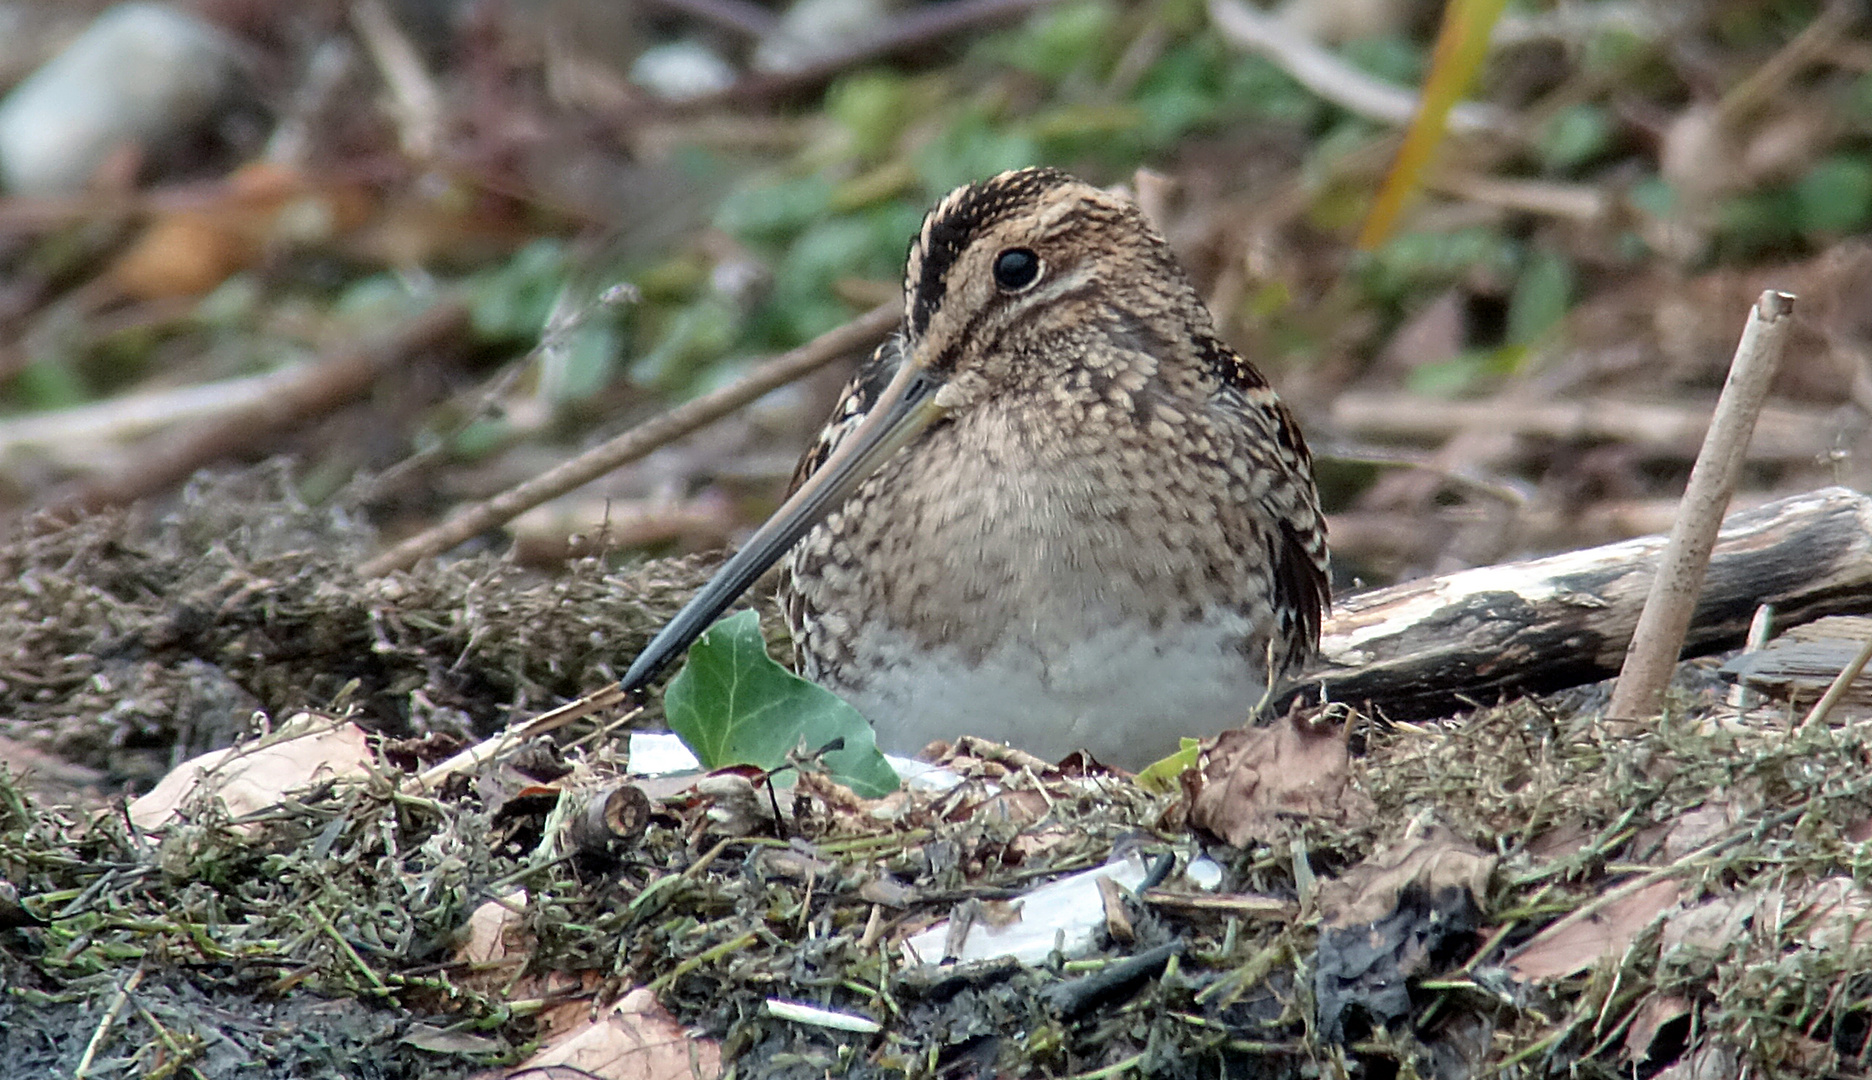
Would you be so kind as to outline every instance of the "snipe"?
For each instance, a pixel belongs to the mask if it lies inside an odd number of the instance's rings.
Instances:
[[[1244,722],[1266,688],[1312,654],[1328,597],[1325,535],[1307,449],[1292,416],[1257,370],[1216,337],[1210,315],[1168,247],[1131,203],[1052,169],[1022,169],[956,190],[930,211],[908,254],[903,324],[860,370],[816,444],[799,463],[790,497],[643,652],[623,680],[626,690],[644,686],[776,560],[789,558],[781,595],[804,675],[841,694],[873,722],[883,749],[911,753],[933,739],[980,734],[1055,760],[1081,746],[1106,763],[1135,768],[1175,749],[1180,735],[1206,735]]]

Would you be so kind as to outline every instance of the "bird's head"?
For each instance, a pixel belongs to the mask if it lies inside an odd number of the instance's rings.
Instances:
[[[955,190],[933,207],[912,243],[906,266],[904,322],[885,352],[897,358],[895,370],[809,476],[637,658],[622,683],[627,691],[646,684],[799,539],[891,457],[937,423],[960,416],[998,395],[1059,384],[1069,367],[1081,379],[1120,378],[1125,372],[1098,370],[1098,363],[1154,365],[1188,343],[1190,320],[1207,330],[1207,312],[1165,243],[1134,204],[1052,168],[1010,171]],[[1087,351],[1083,343],[1094,334],[1117,348]]]

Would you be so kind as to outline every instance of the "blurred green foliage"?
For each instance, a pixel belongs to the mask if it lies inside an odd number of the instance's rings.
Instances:
[[[793,150],[677,148],[682,167],[727,192],[705,218],[765,271],[762,283],[736,290],[711,279],[721,252],[692,238],[608,268],[556,238],[533,242],[465,279],[475,332],[491,353],[518,354],[551,337],[551,379],[541,387],[559,405],[595,400],[620,378],[674,398],[714,384],[752,357],[795,345],[850,318],[870,293],[849,282],[896,283],[908,243],[929,204],[953,187],[1011,167],[1053,163],[1108,184],[1145,165],[1172,170],[1197,149],[1265,143],[1283,148],[1303,202],[1295,228],[1325,234],[1329,266],[1369,207],[1376,184],[1370,153],[1384,135],[1375,124],[1321,100],[1271,62],[1228,45],[1210,24],[1202,0],[1142,5],[1110,0],[1069,0],[959,46],[954,62],[909,69],[885,63],[844,73],[799,112],[805,134]],[[1620,264],[1651,256],[1643,223],[1668,222],[1682,202],[1657,175],[1656,141],[1637,129],[1635,99],[1662,117],[1710,89],[1689,85],[1663,43],[1614,18],[1570,43],[1559,85],[1542,89],[1526,141],[1496,173],[1502,178],[1591,186],[1617,200],[1622,218],[1586,252],[1581,237],[1522,215],[1402,234],[1368,257],[1343,259],[1342,303],[1374,316],[1374,339],[1451,286],[1480,288],[1504,313],[1469,352],[1421,379],[1456,393],[1527,362],[1556,335],[1580,289],[1581,263]],[[1796,257],[1872,226],[1872,76],[1840,72],[1803,90],[1828,111],[1826,137],[1810,159],[1714,206],[1706,263]],[[283,299],[262,274],[241,274],[207,297],[181,329],[84,340],[54,332],[10,380],[0,405],[31,410],[80,403],[151,369],[166,337],[192,332],[251,368],[292,357],[300,346],[264,345]],[[1233,314],[1253,328],[1271,368],[1310,357],[1331,334],[1320,326],[1318,274],[1248,282]],[[1730,6],[1710,16],[1704,42],[1758,62],[1791,40],[1819,8],[1805,2]],[[1432,47],[1426,24],[1409,32],[1351,41],[1337,49],[1353,66],[1407,87],[1424,78]],[[421,299],[402,276],[370,272],[313,300],[358,326],[411,310]],[[95,225],[50,234],[34,246],[30,265],[50,276],[86,274],[99,249]],[[620,277],[638,287],[641,302],[615,309],[593,298]],[[1490,63],[1520,63],[1512,51]]]

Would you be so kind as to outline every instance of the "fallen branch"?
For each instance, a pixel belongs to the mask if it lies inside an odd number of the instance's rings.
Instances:
[[[206,383],[133,393],[68,408],[48,410],[0,420],[0,457],[28,448],[56,455],[69,452],[73,444],[84,444],[88,456],[96,444],[131,441],[186,421],[198,421],[261,405],[304,377],[298,368],[286,368],[263,375],[239,377]]]
[[[1636,403],[1606,397],[1558,402],[1479,400],[1445,400],[1405,394],[1353,392],[1340,395],[1332,407],[1332,425],[1343,437],[1382,440],[1439,442],[1464,431],[1477,429],[1567,442],[1615,441],[1654,455],[1690,460],[1696,453],[1708,429],[1711,413],[1707,403]],[[1832,412],[1769,405],[1761,410],[1749,451],[1750,460],[1807,464],[1831,450],[1838,421]]]
[[[738,409],[774,389],[853,352],[876,346],[901,319],[901,304],[894,302],[881,304],[860,317],[758,367],[728,385],[684,403],[536,477],[474,506],[378,555],[359,569],[362,577],[377,577],[413,566],[423,558],[437,555],[540,504],[574,489]]]
[[[168,488],[207,465],[267,441],[354,400],[372,387],[383,373],[418,353],[460,334],[467,327],[468,309],[457,300],[444,300],[415,316],[378,341],[352,346],[332,356],[296,368],[272,385],[269,393],[222,415],[150,454],[142,463],[115,476],[91,483],[57,506],[61,509],[91,509],[126,503]]]
[[[1288,697],[1324,691],[1329,699],[1374,707],[1390,718],[1404,720],[1446,716],[1480,702],[1561,689],[1606,679],[1618,671],[1666,538],[1654,536],[1533,560],[1478,568],[1341,597],[1323,628],[1320,666]],[[1717,541],[1684,648],[1691,656],[1740,644],[1759,605],[1773,604],[1778,624],[1792,627],[1826,615],[1872,612],[1872,497],[1834,486],[1730,516]]]
[[[721,92],[675,103],[671,106],[692,112],[723,105],[758,102],[822,85],[851,68],[889,56],[922,52],[962,32],[1002,25],[1059,2],[1055,0],[950,0],[918,7],[896,17],[876,32],[858,37],[836,53],[794,71],[745,76]]]

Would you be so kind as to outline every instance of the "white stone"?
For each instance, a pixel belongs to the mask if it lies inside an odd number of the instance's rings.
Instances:
[[[752,59],[754,68],[765,73],[786,74],[804,70],[843,51],[854,41],[876,31],[886,21],[887,13],[884,0],[796,0],[782,16],[778,28],[762,40]]]
[[[726,89],[736,80],[736,71],[729,63],[703,44],[692,41],[678,41],[649,48],[640,54],[632,66],[630,77],[632,81],[667,100],[680,101],[703,97]]]
[[[235,72],[234,45],[215,27],[192,16],[155,3],[129,3],[114,7],[98,18],[63,51],[14,88],[0,103],[0,177],[9,191],[39,196],[81,189],[110,154],[126,144],[154,147],[197,129],[214,115],[231,87]]]

